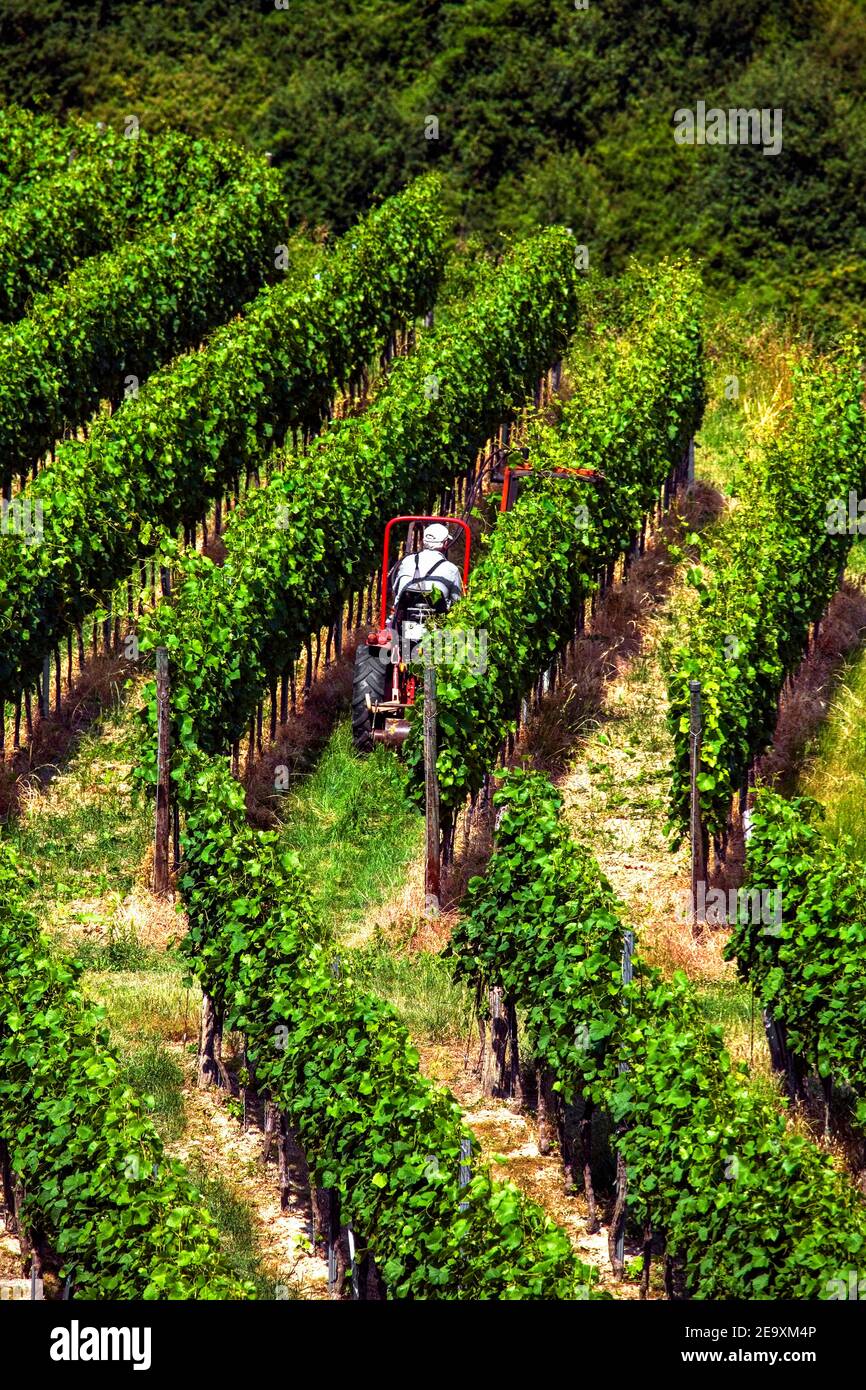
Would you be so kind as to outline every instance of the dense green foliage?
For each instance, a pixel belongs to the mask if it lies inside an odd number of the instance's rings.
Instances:
[[[470,1140],[453,1099],[420,1077],[417,1051],[391,1007],[359,991],[333,958],[323,924],[311,918],[308,893],[294,856],[280,852],[277,833],[253,831],[246,822],[244,793],[222,761],[187,750],[174,780],[186,812],[182,888],[191,928],[184,944],[193,971],[230,1026],[243,1033],[257,1086],[291,1119],[317,1184],[338,1190],[342,1221],[353,1224],[360,1249],[372,1251],[390,1298],[483,1299],[568,1299],[593,1297],[591,1271],[574,1258],[567,1236],[510,1184],[493,1183],[476,1159],[468,1186],[460,1187],[461,1140]]]
[[[562,799],[544,775],[517,771],[507,774],[495,800],[500,812],[494,854],[486,878],[471,881],[465,918],[456,930],[452,947],[460,973],[482,987],[499,984],[522,1010],[530,1043],[553,1072],[555,1086],[567,1099],[581,1093],[606,1106],[617,1127],[617,1143],[627,1164],[629,1218],[664,1235],[668,1252],[683,1258],[689,1295],[707,1299],[815,1299],[835,1297],[833,1284],[866,1248],[866,1208],[860,1195],[807,1138],[788,1132],[784,1113],[749,1088],[746,1068],[732,1064],[719,1030],[708,1025],[684,976],[678,974],[670,986],[638,959],[633,985],[616,987],[622,936],[611,891],[586,851],[572,843],[561,817]]]
[[[425,334],[415,352],[394,364],[386,385],[364,415],[331,425],[304,458],[289,457],[267,486],[248,496],[226,530],[226,561],[219,567],[197,556],[185,557],[173,605],[159,606],[143,637],[143,648],[166,645],[172,662],[173,702],[180,742],[214,752],[224,750],[241,734],[264,689],[301,651],[308,634],[333,620],[353,585],[361,585],[378,561],[384,524],[394,513],[424,511],[466,466],[466,462],[562,351],[578,319],[581,283],[571,236],[563,229],[551,229],[519,245],[441,327]]]
[[[431,306],[444,260],[445,231],[435,178],[424,180],[376,209],[339,243],[320,264],[314,246],[297,243],[300,266],[279,285],[263,290],[241,319],[216,332],[204,350],[188,354],[152,374],[136,396],[126,400],[112,417],[100,417],[87,443],[66,442],[29,487],[24,499],[43,504],[43,542],[31,545],[19,534],[0,535],[0,699],[32,682],[46,652],[149,552],[158,525],[173,533],[181,522],[194,521],[244,470],[257,467],[290,427],[316,427],[321,421],[338,386],[368,363],[395,325],[413,319]]]
[[[217,1230],[201,1194],[177,1162],[167,1158],[149,1113],[148,1101],[123,1082],[123,1066],[111,1047],[102,1009],[88,1000],[82,990],[79,965],[56,958],[21,905],[22,867],[8,846],[0,846],[0,1135],[19,1194],[19,1218],[28,1237],[49,1256],[59,1255],[61,1277],[70,1279],[75,1299],[224,1299],[253,1297],[253,1286],[236,1279],[220,1249]]]
[[[31,298],[81,260],[109,249],[122,238],[171,221],[206,197],[220,191],[237,178],[261,177],[266,165],[230,143],[195,140],[176,132],[160,136],[102,140],[96,152],[73,157],[63,171],[38,182],[0,214],[0,321],[12,321],[27,312]]]
[[[540,427],[530,434],[530,459],[541,475],[525,484],[516,505],[499,519],[471,573],[467,596],[453,607],[444,624],[446,631],[486,636],[488,660],[486,671],[465,660],[458,641],[454,657],[437,663],[438,773],[443,807],[455,808],[479,788],[506,735],[515,728],[520,701],[574,633],[578,605],[596,586],[598,571],[631,545],[643,517],[658,498],[661,482],[680,461],[701,416],[703,397],[699,279],[690,267],[667,266],[632,277],[631,302],[636,318],[622,338],[607,340],[606,328],[574,369],[574,393],[564,407],[559,428]],[[413,730],[405,750],[420,794],[423,785],[422,698],[411,711]],[[543,477],[543,471],[558,467],[596,468],[605,474],[601,484]]]
[[[177,353],[197,344],[209,330],[232,315],[266,282],[281,277],[275,268],[277,246],[285,243],[287,232],[276,175],[263,166],[260,174],[231,185],[175,221],[100,256],[89,258],[67,278],[32,303],[28,316],[0,335],[0,484],[21,476],[69,429],[84,422],[104,398],[120,403],[127,379],[136,387],[148,374]]]
[[[747,848],[747,891],[781,895],[781,921],[768,929],[757,912],[744,909],[725,952],[736,959],[741,976],[751,982],[761,1003],[784,1028],[788,1046],[824,1077],[852,1088],[857,1096],[857,1124],[866,1127],[866,1065],[862,1054],[866,1017],[866,872],[853,855],[845,839],[830,843],[821,832],[819,804],[805,799],[789,800],[765,788],[757,796]]]
[[[13,0],[0,17],[0,89],[9,99],[30,102],[42,94],[55,110],[81,110],[119,126],[132,111],[147,130],[175,126],[198,134],[227,132],[273,154],[283,171],[290,215],[347,226],[375,195],[389,193],[432,165],[448,173],[455,209],[467,225],[491,234],[558,221],[572,226],[599,266],[618,271],[632,252],[653,259],[690,250],[705,257],[711,281],[730,292],[743,286],[762,306],[859,317],[866,280],[866,234],[859,209],[866,166],[866,16],[858,0],[731,0],[722,8],[686,0],[594,0],[579,10],[573,0],[475,0],[409,6],[401,0],[344,0],[334,7],[307,0],[239,6],[230,0],[177,0],[166,6],[143,0],[77,0]],[[757,146],[678,146],[673,139],[673,113],[702,99],[710,107],[783,110],[783,151],[767,158]],[[438,138],[427,138],[431,115],[439,120]]]
[[[6,208],[12,201],[24,197],[30,188],[43,178],[62,173],[69,167],[70,154],[111,154],[117,145],[117,136],[109,129],[79,120],[71,120],[62,124],[45,114],[38,114],[16,106],[0,108],[0,208]]]
[[[282,852],[277,834],[258,834],[246,824],[244,792],[213,752],[224,746],[257,698],[270,661],[276,670],[286,661],[284,642],[297,646],[371,563],[380,530],[366,521],[422,499],[450,480],[464,459],[561,349],[574,325],[579,295],[573,240],[557,230],[518,248],[441,329],[425,336],[417,352],[395,364],[387,386],[363,418],[333,426],[304,460],[294,460],[249,498],[227,533],[228,557],[223,567],[190,557],[173,605],[161,605],[145,644],[165,643],[170,650],[179,740],[172,777],[185,820],[182,887],[190,928],[185,947],[191,967],[229,1026],[243,1032],[257,1087],[285,1112],[298,1133],[316,1182],[339,1193],[342,1220],[351,1222],[364,1249],[370,1249],[392,1298],[508,1299],[593,1297],[591,1271],[574,1258],[566,1235],[510,1185],[494,1183],[477,1163],[466,1186],[460,1187],[461,1144],[472,1146],[454,1101],[420,1078],[417,1054],[391,1007],[363,994],[333,960],[325,927],[314,918],[296,857]]]
[[[343,1217],[375,1255],[391,1298],[585,1298],[592,1278],[541,1211],[479,1168],[458,1187],[462,1126],[454,1100],[423,1082],[406,1029],[339,968],[294,859],[246,825],[243,794],[219,759],[273,681],[374,566],[385,517],[427,505],[559,352],[582,307],[570,238],[560,229],[517,249],[499,269],[472,266],[461,303],[390,376],[367,416],[335,426],[303,457],[279,453],[290,429],[319,427],[335,389],[368,361],[389,330],[429,307],[440,279],[446,215],[489,241],[567,222],[597,267],[697,252],[710,288],[827,326],[862,318],[866,247],[861,207],[866,165],[866,16],[858,0],[734,0],[723,9],[676,0],[636,6],[628,0],[470,0],[414,6],[395,0],[234,4],[229,0],[10,0],[0,15],[0,95],[88,121],[0,110],[0,321],[30,316],[0,335],[0,480],[5,484],[133,377],[150,379],[83,443],[66,443],[25,497],[43,508],[43,544],[0,536],[0,701],[32,683],[46,653],[168,533],[193,520],[247,468],[281,469],[233,518],[224,566],[173,549],[181,586],[144,635],[171,650],[190,968],[246,1042],[257,1085],[291,1117],[318,1183],[338,1189]],[[621,987],[619,908],[591,856],[569,840],[551,784],[519,772],[505,779],[494,858],[453,938],[459,974],[517,1000],[532,1047],[567,1100],[587,1097],[609,1109],[629,1174],[631,1219],[661,1231],[695,1298],[817,1298],[864,1253],[864,1203],[821,1154],[750,1087],[680,976],[670,986],[638,961],[635,986]],[[660,271],[627,334],[584,356],[559,429],[532,427],[534,462],[603,468],[603,487],[534,479],[496,528],[449,627],[488,634],[488,670],[454,664],[440,674],[440,777],[447,812],[481,785],[528,689],[566,639],[600,568],[624,550],[701,415],[700,328],[691,273]],[[0,859],[0,1137],[22,1188],[27,1229],[61,1253],[78,1297],[247,1297],[252,1289],[230,1273],[200,1193],[164,1154],[144,1106],[123,1083],[98,1010],[82,996],[77,967],[55,961],[18,905],[15,860]],[[786,428],[750,467],[733,516],[692,572],[693,600],[669,657],[675,827],[686,825],[688,679],[702,679],[705,725],[700,790],[706,827],[722,831],[733,794],[772,733],[779,691],[835,587],[852,535],[827,528],[828,504],[866,486],[861,384],[854,350],[801,370]],[[749,852],[750,888],[782,890],[786,913],[779,932],[739,923],[729,948],[799,1053],[854,1090],[864,1122],[861,878],[813,822],[810,806],[761,795]],[[289,221],[352,227],[361,211],[433,167],[447,178],[398,198],[328,253],[295,244],[286,278],[200,351],[158,370],[275,278],[272,249]],[[782,113],[783,149],[677,145],[673,113],[698,102]],[[202,141],[229,133],[275,163]],[[153,775],[153,703],[142,775]],[[132,111],[143,127],[134,141],[119,133]],[[420,772],[417,729],[406,752]]]
[[[507,774],[494,797],[499,815],[495,850],[484,876],[471,879],[462,917],[453,930],[448,952],[455,962],[455,974],[481,990],[500,985],[506,997],[519,1003],[524,1027],[537,1060],[551,1070],[565,1103],[573,1103],[581,1094],[603,1102],[607,1049],[614,1043],[623,1021],[621,958],[624,938],[613,891],[589,851],[573,842],[561,816],[561,797],[544,778],[518,770]]]
[[[732,802],[752,763],[773,736],[781,687],[804,655],[811,624],[820,618],[835,590],[855,533],[849,526],[849,493],[861,496],[866,485],[866,422],[861,401],[863,387],[857,345],[849,343],[834,361],[808,357],[794,369],[793,400],[780,430],[746,465],[736,505],[728,521],[705,544],[689,576],[697,593],[666,656],[671,729],[675,742],[671,815],[676,829],[685,830],[689,815],[689,681],[700,679],[703,729],[698,784],[704,825],[712,834],[724,831]]]

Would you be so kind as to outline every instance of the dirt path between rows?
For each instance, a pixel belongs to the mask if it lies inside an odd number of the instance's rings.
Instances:
[[[447,1087],[462,1108],[465,1120],[478,1142],[483,1160],[490,1166],[493,1177],[508,1179],[565,1231],[577,1256],[598,1274],[598,1287],[621,1299],[639,1299],[640,1291],[638,1282],[615,1279],[608,1256],[609,1225],[602,1219],[598,1233],[587,1234],[588,1208],[583,1191],[566,1192],[561,1157],[556,1150],[545,1156],[540,1153],[534,1116],[515,1102],[486,1097],[475,1074],[465,1065],[463,1044],[433,1044],[419,1047],[421,1069],[429,1079]],[[626,1262],[640,1257],[641,1245],[627,1238],[625,1248]],[[650,1299],[665,1296],[659,1280],[650,1287]]]
[[[183,1090],[186,1113],[186,1127],[183,1136],[166,1147],[173,1156],[194,1169],[202,1164],[209,1178],[218,1178],[242,1197],[254,1217],[263,1269],[276,1283],[280,1298],[328,1299],[327,1262],[312,1250],[312,1219],[309,1182],[303,1155],[295,1144],[290,1153],[291,1197],[287,1211],[281,1211],[275,1143],[267,1164],[262,1161],[264,1135],[259,1116],[247,1113],[245,1123],[227,1110],[226,1092],[197,1088],[192,1067],[186,1066],[187,1077]],[[173,1049],[179,1061],[190,1062],[178,1046]]]

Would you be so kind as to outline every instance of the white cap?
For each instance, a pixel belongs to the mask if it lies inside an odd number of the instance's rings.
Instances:
[[[423,535],[423,543],[425,548],[430,549],[439,549],[444,547],[448,543],[451,538],[447,526],[440,523],[433,523],[425,528]]]

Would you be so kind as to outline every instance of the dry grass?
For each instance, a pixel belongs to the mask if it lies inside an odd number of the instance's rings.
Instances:
[[[82,943],[101,944],[113,941],[135,942],[143,951],[163,951],[177,945],[186,933],[188,920],[175,901],[158,899],[142,884],[125,896],[113,893],[88,900],[76,899],[64,905],[62,916],[59,912],[50,925],[51,933],[60,949],[72,953],[79,951]],[[142,869],[147,873],[147,859]]]
[[[784,693],[772,748],[758,764],[756,775],[760,780],[775,784],[787,793],[792,791],[808,745],[826,719],[835,687],[849,656],[862,646],[866,631],[866,586],[846,579],[830,604],[819,630],[819,637],[809,650]]]
[[[388,890],[383,899],[374,904],[359,920],[348,927],[343,939],[349,948],[354,949],[361,947],[377,935],[398,949],[408,946],[414,949],[438,951],[448,939],[454,915],[445,914],[436,919],[427,919],[425,915],[425,869],[423,856],[418,855],[409,862],[399,882]]]
[[[151,815],[147,806],[133,804],[131,792],[133,748],[129,737],[136,704],[133,697],[104,715],[96,727],[80,733],[61,773],[46,782],[37,777],[19,786],[19,815],[7,831],[7,838],[18,847],[23,865],[34,870],[28,889],[29,904],[41,926],[65,951],[109,941],[137,944],[143,950],[163,947],[182,934],[186,923],[168,903],[157,901],[150,892]]]
[[[654,619],[670,590],[680,559],[670,548],[680,546],[689,531],[701,530],[717,519],[723,508],[723,498],[714,490],[698,485],[688,496],[681,497],[648,543],[645,553],[632,564],[624,581],[610,588],[595,606],[588,631],[577,640],[557,690],[544,697],[529,719],[516,750],[516,761],[529,761],[532,765],[554,774],[564,772],[576,746],[598,725],[611,681],[640,651]]]
[[[54,711],[44,720],[33,703],[33,739],[27,743],[25,722],[22,714],[22,749],[13,753],[11,707],[6,705],[6,757],[0,760],[0,821],[10,820],[28,806],[36,794],[60,773],[81,739],[103,714],[119,707],[130,679],[135,677],[135,665],[123,657],[100,655],[89,660],[83,669],[73,668],[73,688],[62,697],[59,714]]]
[[[25,1262],[18,1239],[5,1231],[0,1231],[0,1280],[21,1279],[25,1277]]]
[[[743,397],[743,410],[747,434],[752,448],[759,449],[781,429],[782,420],[792,401],[793,383],[792,369],[795,362],[803,358],[809,350],[808,345],[789,331],[781,333],[775,325],[766,325],[746,340],[745,350],[753,366],[751,387]]]
[[[198,986],[185,987],[179,971],[87,971],[84,978],[88,994],[106,1009],[107,1021],[113,1035],[131,1041],[157,1039],[185,1044],[197,1039],[201,1004],[201,992]]]
[[[856,659],[847,666],[833,694],[826,720],[809,747],[798,782],[797,790],[812,796],[822,804],[826,813],[825,828],[830,837],[848,836],[853,843],[852,856],[862,859],[866,851],[866,821],[863,792],[866,763],[866,654],[861,649]]]
[[[690,881],[687,849],[672,853],[665,833],[669,768],[673,750],[665,719],[666,702],[664,681],[653,651],[661,625],[656,621],[654,632],[646,632],[644,652],[609,688],[603,721],[561,783],[567,818],[576,838],[589,845],[625,907],[624,916],[637,932],[642,955],[669,977],[676,970],[685,970],[690,977],[711,980],[723,979],[732,969],[721,960],[721,937],[708,935],[696,942],[683,905]]]
[[[784,693],[772,748],[756,767],[756,778],[776,785],[787,793],[792,792],[807,746],[827,719],[835,687],[843,674],[845,661],[862,646],[866,632],[866,586],[847,579],[834,597],[820,626],[817,643],[813,644]]]
[[[708,404],[699,435],[701,475],[727,492],[736,491],[745,466],[758,454],[763,441],[777,430],[791,399],[793,362],[804,346],[791,330],[769,322],[756,332],[745,325],[740,313],[718,313],[708,334],[706,349]]]

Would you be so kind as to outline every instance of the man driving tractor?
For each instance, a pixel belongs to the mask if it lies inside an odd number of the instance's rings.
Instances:
[[[425,527],[423,534],[423,549],[408,554],[394,566],[389,577],[394,596],[395,608],[399,606],[402,595],[409,588],[420,593],[431,594],[436,590],[444,597],[445,607],[450,608],[463,591],[462,576],[457,566],[447,559],[447,550],[454,540],[445,524],[434,523]]]
[[[443,616],[463,594],[469,571],[471,540],[469,524],[460,518],[406,516],[393,518],[386,526],[382,569],[379,627],[360,641],[356,650],[352,703],[353,736],[358,752],[370,752],[378,741],[399,747],[408,735],[407,709],[415,703],[420,677],[412,668],[431,619]],[[389,567],[390,538],[395,525],[424,523],[423,549],[406,553],[403,558]],[[463,571],[447,558],[447,550],[457,537],[444,522],[450,520],[461,529],[464,541]]]

